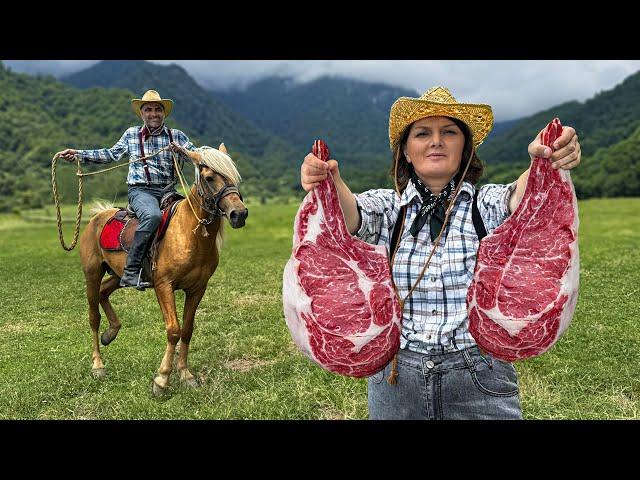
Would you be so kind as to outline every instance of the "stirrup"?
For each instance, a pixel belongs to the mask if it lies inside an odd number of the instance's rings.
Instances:
[[[142,280],[142,275],[143,269],[141,268],[138,275],[137,283],[135,287],[138,290],[143,291],[146,289],[144,288],[149,288],[153,286],[151,282],[147,282]]]
[[[126,273],[121,277],[120,282],[120,287],[134,287],[138,290],[143,291],[147,288],[151,288],[153,286],[151,282],[143,281],[141,277],[142,273],[142,267],[139,271],[135,284],[127,283],[124,279]]]

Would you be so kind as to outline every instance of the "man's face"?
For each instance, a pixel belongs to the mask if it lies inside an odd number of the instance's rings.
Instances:
[[[141,111],[142,118],[144,119],[146,124],[152,129],[158,128],[163,124],[164,118],[164,108],[162,104],[157,102],[152,102],[143,104]]]

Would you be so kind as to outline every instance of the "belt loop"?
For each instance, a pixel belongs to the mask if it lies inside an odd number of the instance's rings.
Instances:
[[[468,349],[463,349],[465,350],[462,350],[463,357],[468,367],[472,373],[475,373],[475,365],[469,354]]]

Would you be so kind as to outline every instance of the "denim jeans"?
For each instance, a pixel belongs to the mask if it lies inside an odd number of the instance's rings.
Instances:
[[[130,186],[128,190],[128,200],[130,205],[140,222],[137,231],[146,232],[155,232],[160,224],[161,218],[161,212],[159,206],[161,200],[166,190],[160,187],[138,187]]]
[[[382,371],[368,378],[369,419],[415,419],[434,420],[491,419],[522,419],[521,412],[517,376],[514,366],[510,363],[499,360],[487,354],[481,354],[477,346],[462,351],[431,355],[424,355],[406,350],[400,350],[397,356],[398,374],[396,385],[388,384],[387,379],[391,372],[391,363]]]

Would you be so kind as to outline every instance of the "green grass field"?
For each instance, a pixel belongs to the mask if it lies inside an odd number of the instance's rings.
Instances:
[[[281,298],[282,272],[291,250],[292,224],[297,204],[284,205],[251,205],[246,228],[228,231],[220,262],[198,311],[189,357],[191,369],[202,385],[194,390],[182,387],[174,373],[167,396],[158,399],[151,395],[151,380],[160,363],[166,343],[164,323],[153,291],[118,290],[111,298],[123,324],[117,340],[102,350],[108,377],[100,381],[91,377],[91,341],[83,279],[77,248],[68,253],[59,244],[53,208],[0,218],[0,419],[367,419],[366,381],[342,377],[324,371],[299,354],[284,323]],[[524,417],[530,419],[613,419],[638,418],[640,409],[640,334],[635,324],[640,318],[640,199],[603,199],[580,202],[580,249],[581,259],[580,296],[573,324],[557,344],[541,357],[517,363]],[[70,243],[75,209],[65,208],[65,240]],[[177,297],[180,312],[184,296],[180,291]],[[104,314],[101,332],[107,323]]]

